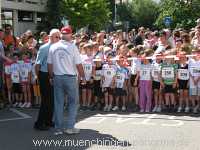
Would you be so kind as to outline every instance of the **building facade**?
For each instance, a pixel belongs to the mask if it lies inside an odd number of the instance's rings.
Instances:
[[[41,21],[44,16],[45,11],[46,7],[46,1],[48,0],[0,0],[1,1],[0,8],[1,15],[0,16],[0,26],[2,26],[5,24],[10,24],[13,26],[13,30],[15,35],[18,36],[25,32],[25,31],[29,29],[33,31],[34,33],[36,30],[37,24]]]

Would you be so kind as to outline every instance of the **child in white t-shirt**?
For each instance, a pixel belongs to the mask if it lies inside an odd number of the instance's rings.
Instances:
[[[199,108],[200,92],[200,66],[199,68],[200,64],[200,57],[198,56],[194,56],[194,57],[189,59],[188,66],[190,74],[189,85],[189,90],[190,100],[192,100],[193,112],[196,113],[197,113]],[[196,106],[196,102],[197,100],[198,104]],[[193,53],[196,54],[198,53]]]
[[[102,88],[104,95],[105,100],[105,104],[104,111],[110,111],[112,107],[113,99],[114,82],[114,77],[116,73],[116,66],[111,59],[112,59],[112,55],[110,53],[107,57],[107,63],[103,65],[102,72]]]

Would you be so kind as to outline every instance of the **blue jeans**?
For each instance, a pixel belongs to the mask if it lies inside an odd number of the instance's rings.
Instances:
[[[74,128],[76,120],[78,108],[79,100],[78,82],[76,76],[64,75],[55,75],[54,78],[54,115],[55,127],[56,129],[60,129],[65,128],[70,129]],[[67,116],[67,122],[68,123],[64,124],[64,105],[65,97],[66,93],[68,98],[67,101],[67,111],[68,109]]]

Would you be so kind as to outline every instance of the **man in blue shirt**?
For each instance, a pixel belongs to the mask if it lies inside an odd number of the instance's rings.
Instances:
[[[49,42],[41,46],[39,49],[36,60],[36,66],[35,68],[37,77],[39,81],[40,86],[41,98],[41,104],[38,116],[38,118],[34,125],[34,128],[40,130],[47,130],[51,127],[54,126],[52,119],[53,117],[53,88],[49,81],[51,81],[49,79],[47,65],[47,58],[51,45],[52,45],[60,40],[60,31],[57,29],[52,29],[49,36],[50,39]]]

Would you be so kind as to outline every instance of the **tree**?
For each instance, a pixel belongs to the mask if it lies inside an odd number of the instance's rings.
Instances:
[[[172,23],[170,27],[173,28],[183,28],[188,29],[195,26],[195,20],[200,17],[200,11],[199,13],[200,5],[200,1],[198,0],[172,0],[162,0],[160,3],[160,10],[159,8],[160,14],[158,18],[155,23],[159,28],[161,28],[165,27],[163,20],[166,16],[170,16],[171,17],[173,22]]]
[[[119,16],[121,21],[129,21],[131,27],[138,27],[142,26],[152,28],[154,27],[154,22],[156,21],[158,14],[158,4],[152,0],[132,0],[127,3],[123,3],[118,6],[118,14]]]
[[[111,12],[109,8],[109,2],[108,4],[107,0],[63,0],[62,3],[62,16],[65,16],[67,20],[68,19],[70,24],[76,29],[83,28],[81,27],[89,26],[90,29],[94,31],[98,31],[104,28],[107,23],[110,22],[110,18]]]
[[[61,13],[61,0],[47,0],[46,12],[43,17],[42,22],[38,24],[37,29],[39,32],[42,31],[47,31],[47,33],[50,29],[55,28],[60,28],[62,26],[61,21],[62,18]]]

